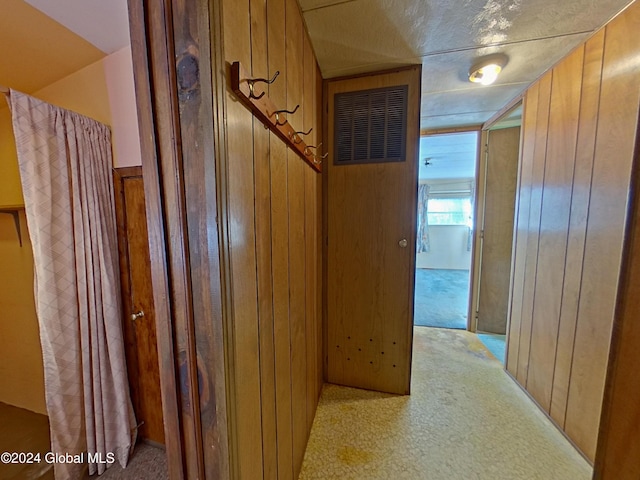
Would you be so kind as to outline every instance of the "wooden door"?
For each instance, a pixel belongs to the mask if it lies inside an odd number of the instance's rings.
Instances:
[[[327,185],[327,378],[331,383],[401,394],[409,394],[413,324],[413,308],[417,198],[417,161],[419,132],[420,68],[412,68],[389,73],[327,82],[328,142]],[[334,95],[341,93],[381,88],[407,84],[407,135],[404,161],[337,165],[333,163],[334,113]]]
[[[163,418],[161,401],[155,318],[153,304],[149,250],[142,171],[141,167],[115,169],[114,177],[123,306],[123,321],[128,375],[133,405],[139,427],[138,438],[164,444]]]
[[[477,319],[477,330],[506,335],[513,235],[515,199],[520,137],[520,126],[488,131],[488,143],[485,186],[484,221],[481,227],[482,235],[482,250]]]

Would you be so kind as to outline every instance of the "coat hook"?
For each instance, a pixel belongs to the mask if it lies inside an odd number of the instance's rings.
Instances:
[[[322,163],[323,160],[328,157],[329,153],[328,152],[323,155],[319,157],[318,156],[317,154],[313,155],[313,163],[317,165]]]
[[[291,111],[285,109],[277,110],[270,114],[269,116],[275,115],[276,123],[276,125],[281,126],[285,125],[287,123],[287,119],[285,118],[283,122],[280,121],[280,114],[285,113],[290,114],[294,114],[298,109],[300,105],[298,105]]]
[[[247,81],[249,86],[250,92],[250,98],[256,99],[256,100],[261,98],[266,94],[263,92],[258,96],[255,95],[254,86],[255,83],[265,83],[269,85],[274,83],[280,72],[276,71],[271,80],[263,78],[249,79]]]
[[[302,131],[292,132],[289,134],[289,138],[295,143],[293,144],[298,144],[302,142],[302,140],[299,135],[306,135],[310,134],[313,129],[314,128],[310,128],[307,132]]]
[[[312,153],[311,149],[318,149],[322,146],[322,142],[320,142],[317,146],[311,145],[306,146],[304,150],[304,154],[308,156],[311,155],[312,155]]]

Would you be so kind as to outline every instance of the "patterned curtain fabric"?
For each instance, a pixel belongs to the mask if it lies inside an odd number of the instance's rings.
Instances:
[[[428,202],[430,186],[427,184],[420,184],[418,188],[418,221],[417,244],[417,253],[426,253],[430,251],[430,243],[428,227]]]
[[[19,92],[10,91],[12,117],[29,232],[33,246],[35,263],[35,297],[45,369],[45,395],[50,424],[52,451],[59,454],[84,455],[85,464],[55,463],[56,479],[81,479],[88,464],[89,474],[104,473],[105,463],[88,462],[89,454],[105,459],[114,454],[121,465],[125,466],[135,439],[136,425],[129,393],[122,335],[117,243],[112,177],[110,133],[108,127],[84,116],[56,107]]]

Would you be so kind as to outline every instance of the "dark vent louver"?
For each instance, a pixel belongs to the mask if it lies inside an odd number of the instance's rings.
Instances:
[[[378,162],[396,162],[405,160],[408,85],[336,94],[334,98],[335,120],[334,163],[338,165]]]

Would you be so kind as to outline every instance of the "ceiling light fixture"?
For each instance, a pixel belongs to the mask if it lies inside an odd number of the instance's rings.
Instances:
[[[469,75],[469,80],[474,83],[480,83],[483,85],[491,85],[497,78],[502,69],[507,64],[507,57],[502,54],[496,54],[481,59],[470,68]]]

